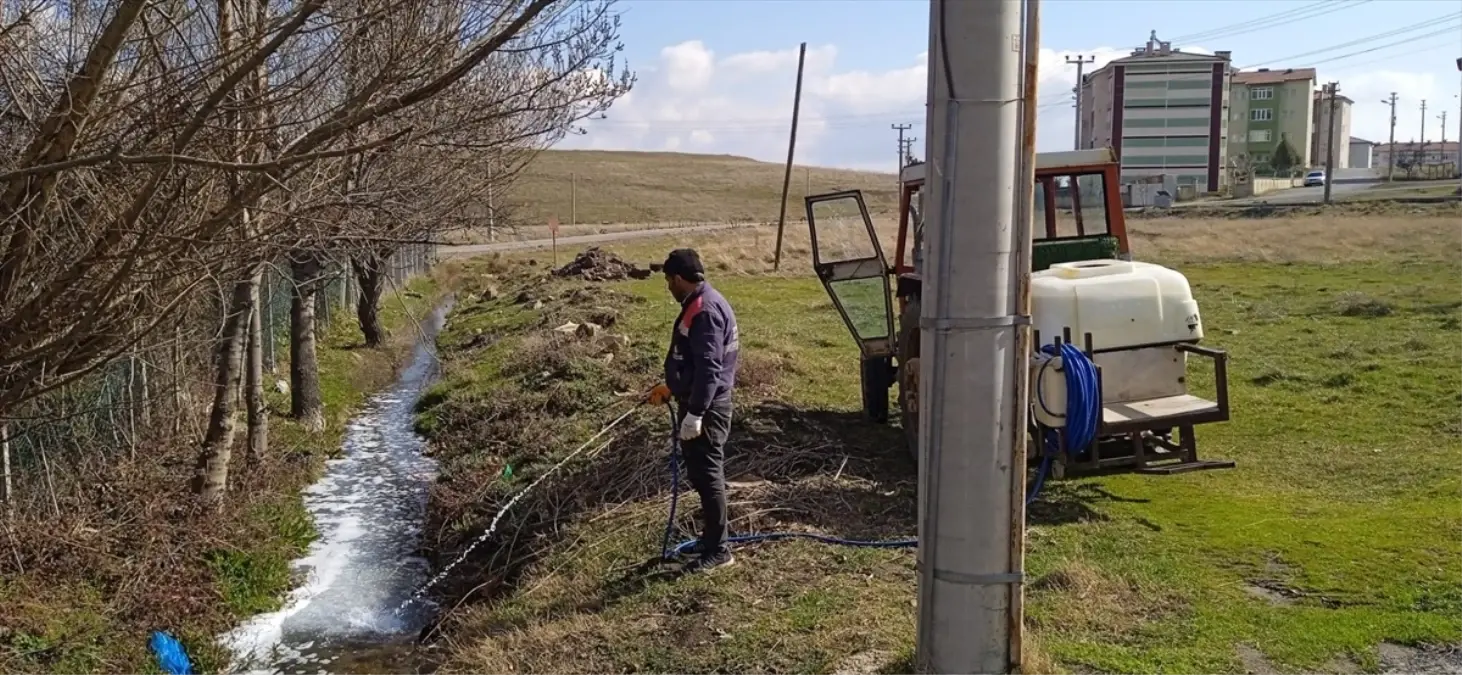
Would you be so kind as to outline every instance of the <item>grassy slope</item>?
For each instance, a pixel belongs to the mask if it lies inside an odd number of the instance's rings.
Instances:
[[[1456,296],[1455,221],[1444,218],[1353,223],[1315,218],[1286,221],[1144,221],[1136,225],[1139,257],[1182,266],[1204,308],[1209,344],[1229,349],[1235,421],[1199,431],[1204,454],[1238,460],[1238,469],[1168,477],[1121,476],[1054,483],[1031,513],[1028,619],[1036,654],[1027,667],[1089,671],[1204,672],[1243,670],[1240,648],[1284,670],[1345,667],[1340,658],[1375,669],[1379,643],[1452,643],[1462,639],[1457,463],[1462,460],[1461,376],[1454,365],[1462,311]],[[654,436],[634,435],[541,488],[548,502],[586,491],[611,492],[590,507],[560,511],[533,547],[516,546],[481,565],[505,574],[492,602],[467,602],[443,624],[450,643],[449,671],[712,670],[809,671],[907,669],[912,639],[914,574],[911,553],[845,549],[793,542],[746,547],[739,566],[710,578],[668,582],[626,571],[658,550],[664,509],[663,420],[645,418]],[[798,276],[724,276],[761,263],[731,236],[700,242],[739,314],[750,386],[742,390],[734,446],[733,530],[798,529],[872,538],[913,532],[913,471],[898,450],[898,432],[859,420],[855,353],[819,285]],[[441,420],[479,410],[484,385],[509,400],[541,386],[512,373],[542,370],[514,366],[516,346],[538,318],[501,300],[460,306],[459,330],[505,336],[484,351],[447,350],[458,358],[427,413],[448,471],[491,476],[500,466],[466,427]],[[613,285],[633,298],[596,299],[624,310],[613,330],[628,335],[639,357],[633,370],[582,372],[553,382],[604,393],[651,380],[674,307],[656,280]],[[605,416],[585,404],[515,419],[515,429],[579,422],[533,455],[514,458],[520,470],[561,454]],[[454,526],[469,537],[514,485],[501,482]],[[643,261],[667,244],[641,241],[620,247]],[[590,310],[549,306],[551,326]],[[610,490],[630,477],[636,489]]]
[[[217,672],[226,656],[214,642],[215,636],[253,613],[276,610],[291,581],[290,562],[301,554],[316,534],[298,491],[318,476],[326,458],[338,450],[348,417],[372,391],[390,382],[404,349],[412,343],[411,320],[427,311],[436,289],[430,280],[420,280],[411,286],[413,298],[388,294],[383,301],[382,322],[396,334],[386,350],[363,350],[350,312],[336,312],[328,333],[318,342],[322,397],[328,416],[324,434],[310,434],[287,418],[288,397],[271,392],[271,457],[258,467],[244,467],[241,447],[236,449],[231,496],[225,512],[203,523],[131,521],[114,527],[108,536],[131,537],[128,527],[163,539],[161,549],[148,545],[131,548],[119,542],[87,542],[98,548],[120,547],[137,567],[114,571],[115,557],[81,562],[59,576],[49,567],[0,580],[0,605],[6,608],[0,623],[0,672],[158,672],[147,644],[150,629],[173,630],[184,642],[200,672]],[[172,499],[190,474],[192,447],[162,449],[150,480],[138,488]],[[139,504],[129,510],[160,518]],[[279,377],[287,377],[288,363],[280,362]],[[132,596],[139,593],[153,598],[138,602]],[[118,584],[112,573],[131,577]],[[238,442],[243,443],[242,418]]]
[[[784,166],[735,156],[613,151],[545,151],[533,161],[508,197],[515,218],[526,224],[541,224],[555,214],[565,226],[570,225],[574,202],[571,187],[577,180],[577,220],[579,224],[748,221],[775,222],[779,214]],[[809,187],[812,194],[847,189],[863,189],[871,209],[887,211],[897,207],[893,175],[816,167],[795,166],[789,188],[789,218],[802,217],[802,201]]]

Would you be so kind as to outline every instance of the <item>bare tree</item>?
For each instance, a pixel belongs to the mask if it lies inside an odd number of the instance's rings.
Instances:
[[[212,501],[225,492],[236,417],[235,392],[248,365],[248,409],[262,416],[253,361],[255,297],[261,265],[311,252],[351,252],[402,237],[395,221],[358,217],[355,202],[376,198],[336,179],[352,159],[371,153],[389,157],[426,148],[484,149],[496,144],[537,147],[580,117],[600,111],[633,83],[613,62],[618,31],[607,0],[356,0],[335,5],[316,0],[275,2],[167,0],[0,0],[0,119],[0,419],[24,403],[65,387],[138,346],[147,335],[176,318],[191,295],[211,284],[225,285],[209,413],[194,477],[195,490]],[[539,125],[542,137],[492,138],[488,121],[540,114],[557,92],[561,126]],[[342,64],[347,53],[358,54],[357,84],[345,89]],[[491,88],[505,73],[532,74],[516,88]]]

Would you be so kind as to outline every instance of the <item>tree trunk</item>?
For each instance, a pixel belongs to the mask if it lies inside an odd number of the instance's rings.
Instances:
[[[236,428],[236,393],[241,375],[246,336],[251,313],[257,276],[250,272],[244,279],[234,284],[224,323],[224,328],[218,344],[213,397],[208,425],[193,476],[193,491],[207,502],[218,503],[227,489],[229,464]]]
[[[323,264],[318,255],[311,253],[299,253],[291,259],[292,284],[290,340],[291,415],[311,431],[321,431],[324,427],[324,415],[316,349],[315,317],[316,301]]]
[[[259,286],[263,276],[262,269],[254,275],[252,308],[248,330],[248,344],[246,378],[246,396],[248,432],[248,461],[255,462],[266,456],[268,443],[268,421],[264,390],[264,380],[262,314],[264,310],[260,302]]]
[[[14,503],[12,472],[8,423],[0,422],[0,470],[3,470],[3,482],[0,482],[0,502],[5,508],[7,517],[13,517]]]
[[[192,419],[192,407],[186,404],[184,394],[185,382],[183,374],[184,368],[184,361],[182,339],[183,333],[181,325],[176,325],[174,331],[172,354],[171,384],[173,389],[173,400],[172,431],[174,435],[181,435],[183,428],[183,421],[185,417]]]
[[[138,368],[137,395],[139,402],[139,412],[141,424],[144,430],[151,431],[152,413],[151,388],[150,383],[148,361],[140,358],[136,363]]]
[[[380,300],[383,293],[385,282],[384,266],[387,256],[374,252],[369,252],[356,258],[353,265],[359,291],[356,310],[359,324],[366,346],[370,348],[380,347],[384,342],[386,335],[379,316]]]

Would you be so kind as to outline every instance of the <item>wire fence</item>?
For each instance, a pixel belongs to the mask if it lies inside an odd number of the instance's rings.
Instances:
[[[193,318],[181,313],[170,335],[165,327],[130,353],[105,364],[86,377],[30,401],[0,420],[0,499],[19,509],[16,500],[51,502],[45,508],[55,508],[55,483],[66,480],[70,472],[61,468],[83,458],[134,457],[168,440],[202,438],[207,404],[211,399],[218,327],[217,305]],[[286,263],[265,265],[259,302],[265,371],[276,371],[288,357],[291,307],[295,287]],[[316,331],[323,334],[344,311],[353,315],[360,295],[359,284],[347,259],[331,260],[324,266],[320,290],[315,294]],[[412,243],[388,258],[383,296],[405,287],[411,280],[429,271],[440,259],[435,245]],[[43,484],[51,499],[39,499],[40,491],[20,488],[22,484]]]

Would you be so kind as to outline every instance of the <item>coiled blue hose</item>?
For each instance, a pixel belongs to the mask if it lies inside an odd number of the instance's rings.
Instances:
[[[1059,346],[1053,344],[1042,347],[1042,352],[1053,357],[1060,357],[1065,378],[1067,394],[1065,418],[1066,447],[1068,451],[1079,452],[1095,442],[1102,411],[1100,389],[1095,365],[1085,353],[1070,343],[1064,343]],[[1060,453],[1060,439],[1056,430],[1047,428],[1043,440],[1045,454],[1032,487],[1027,490],[1026,505],[1033,503],[1043,486],[1055,456]],[[1038,403],[1048,412],[1039,378],[1035,385]]]

